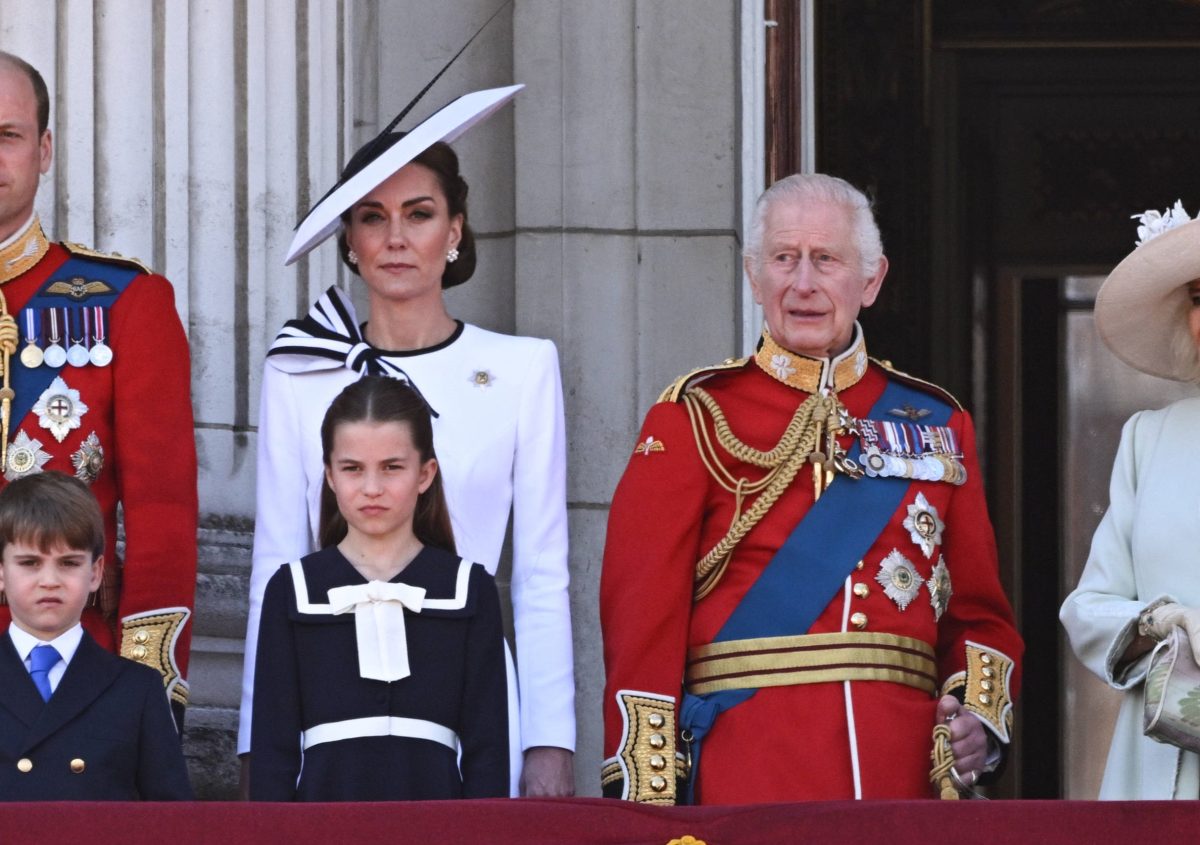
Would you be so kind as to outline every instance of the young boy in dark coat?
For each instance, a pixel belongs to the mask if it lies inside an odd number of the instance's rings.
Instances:
[[[0,493],[0,598],[8,603],[13,617],[8,631],[0,635],[0,800],[189,800],[193,797],[182,750],[159,673],[102,649],[83,629],[79,620],[91,593],[101,584],[104,541],[102,514],[94,497],[83,482],[56,472],[45,472],[13,480]],[[146,642],[146,647],[169,649],[172,643]]]

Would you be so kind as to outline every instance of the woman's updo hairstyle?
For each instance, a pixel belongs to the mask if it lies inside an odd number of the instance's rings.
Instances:
[[[465,282],[472,276],[476,266],[476,251],[474,234],[468,223],[467,199],[468,185],[460,174],[458,157],[452,148],[444,142],[437,142],[413,158],[412,163],[421,164],[433,172],[446,199],[449,216],[462,216],[462,234],[457,248],[460,255],[455,262],[447,264],[442,277],[442,288],[450,288]],[[340,181],[344,182],[359,172],[407,134],[396,132],[373,140],[359,149],[347,163],[340,176]],[[343,227],[338,236],[339,253],[345,266],[356,275],[360,275],[357,266],[348,261],[349,248],[345,231],[351,220],[351,208],[341,214]]]

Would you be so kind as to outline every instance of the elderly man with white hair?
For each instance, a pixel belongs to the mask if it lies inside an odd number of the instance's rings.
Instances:
[[[868,198],[842,179],[812,173],[784,178],[765,192],[758,204],[743,263],[767,323],[754,356],[689,373],[667,388],[648,414],[612,503],[601,583],[601,607],[606,668],[604,794],[643,802],[716,804],[829,799],[927,797],[968,792],[999,765],[1010,736],[1022,645],[1001,587],[970,417],[948,393],[870,358],[857,315],[878,297],[888,266]],[[947,727],[931,774],[934,726]]]

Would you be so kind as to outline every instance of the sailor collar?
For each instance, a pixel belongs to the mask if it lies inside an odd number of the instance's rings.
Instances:
[[[0,284],[10,281],[31,269],[44,257],[49,248],[49,243],[40,225],[40,221],[35,212],[24,227],[0,245]]]
[[[798,354],[779,345],[765,327],[754,361],[767,375],[793,388],[809,393],[817,393],[825,389],[841,392],[859,382],[867,371],[868,361],[865,343],[861,327],[856,321],[854,329],[854,339],[846,351],[833,358],[815,358]]]

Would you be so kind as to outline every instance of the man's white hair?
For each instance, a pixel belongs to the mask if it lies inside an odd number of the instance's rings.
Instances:
[[[774,183],[758,199],[747,236],[744,254],[760,265],[763,259],[761,251],[767,214],[774,205],[781,202],[834,204],[844,208],[851,214],[855,243],[863,276],[872,276],[877,272],[883,255],[883,248],[879,229],[874,217],[870,200],[859,190],[841,178],[818,173],[790,175]]]

